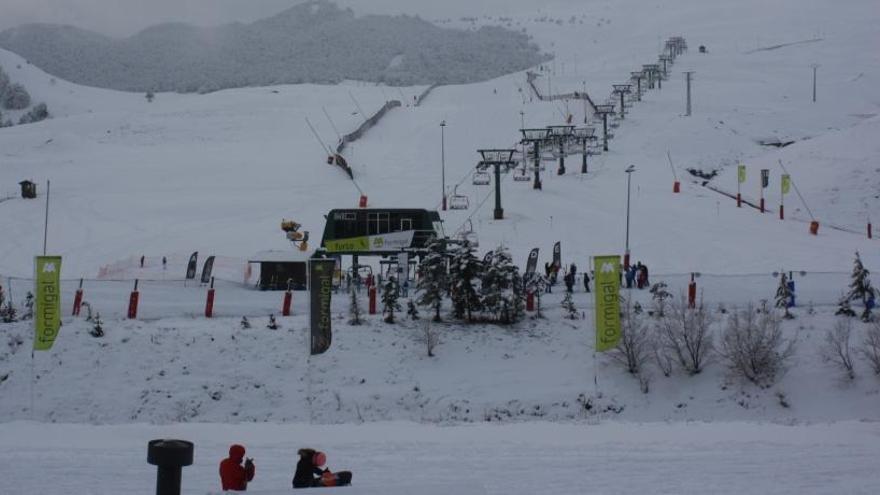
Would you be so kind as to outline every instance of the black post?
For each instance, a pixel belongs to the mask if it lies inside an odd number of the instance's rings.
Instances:
[[[603,150],[607,152],[609,150],[608,145],[608,137],[607,122],[607,118],[608,114],[603,112],[602,117],[603,115]]]
[[[540,177],[540,167],[541,163],[539,142],[536,140],[534,143],[535,176],[533,185],[533,189],[542,190],[542,185]]]
[[[584,138],[582,142],[582,173],[586,174],[588,172],[587,151],[587,145],[588,139]]]
[[[499,220],[503,219],[503,210],[501,205],[500,168],[500,164],[494,164],[495,186],[495,200],[494,219]]]
[[[148,446],[148,463],[157,467],[156,495],[181,495],[182,467],[191,465],[193,461],[194,446],[192,442],[181,440],[168,440],[161,439],[149,441]]]
[[[563,138],[559,136],[559,154],[560,152],[559,160],[559,164],[557,174],[561,175],[565,174],[565,161],[564,142]]]
[[[621,120],[625,118],[625,103],[624,99],[625,93],[622,91],[619,92],[620,96],[621,113],[620,111]]]

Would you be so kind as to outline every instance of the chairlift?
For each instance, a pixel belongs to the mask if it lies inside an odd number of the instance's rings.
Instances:
[[[476,171],[473,175],[473,185],[490,185],[491,179],[489,173],[484,171]]]
[[[515,182],[521,182],[530,181],[530,177],[527,171],[524,166],[523,168],[517,168],[514,173],[513,178]]]
[[[459,240],[468,242],[472,247],[479,247],[479,242],[477,234],[473,231],[473,224],[471,219],[467,219],[465,223],[461,226],[457,235]]]
[[[462,195],[457,193],[457,185],[453,194],[450,198],[449,205],[450,209],[455,210],[465,210],[469,208],[469,200],[466,195]]]

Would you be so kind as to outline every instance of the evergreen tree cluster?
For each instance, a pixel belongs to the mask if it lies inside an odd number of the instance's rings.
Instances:
[[[484,261],[477,257],[474,246],[466,241],[447,250],[445,242],[437,240],[429,244],[427,253],[422,259],[419,267],[418,304],[430,307],[434,314],[434,322],[442,319],[442,303],[448,296],[452,305],[452,317],[469,322],[482,321],[492,321],[502,324],[511,324],[521,320],[525,316],[524,285],[518,268],[513,264],[511,255],[506,248],[500,247],[493,251],[490,261]]]
[[[863,265],[858,252],[856,252],[855,257],[849,290],[840,301],[836,315],[855,316],[856,314],[851,306],[851,302],[860,302],[863,306],[863,311],[860,317],[864,321],[869,321],[873,318],[871,312],[875,303],[876,290],[872,287],[869,277],[870,272]]]

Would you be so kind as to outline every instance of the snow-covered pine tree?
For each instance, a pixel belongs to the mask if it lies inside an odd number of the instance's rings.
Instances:
[[[93,320],[93,326],[89,333],[92,337],[99,338],[104,336],[103,326],[103,322],[100,316],[99,311],[95,316]]]
[[[6,302],[6,306],[0,307],[0,321],[7,323],[17,322],[17,311],[11,300]]]
[[[528,275],[524,281],[525,292],[534,294],[535,310],[534,318],[543,318],[544,316],[542,310],[542,296],[545,291],[549,281],[546,276],[537,272]]]
[[[389,277],[385,284],[384,282],[382,296],[384,321],[393,325],[395,312],[401,310],[398,300],[399,297],[397,281],[395,277]]]
[[[665,317],[665,313],[667,305],[667,299],[672,298],[672,294],[668,291],[668,287],[666,283],[661,281],[653,285],[649,291],[652,295],[654,307],[654,316],[660,318]]]
[[[473,321],[474,314],[482,309],[479,287],[485,268],[481,259],[476,256],[475,249],[470,242],[464,241],[453,250],[450,265],[449,281],[454,316],[459,319],[465,319],[469,322]]]
[[[775,305],[776,307],[784,310],[783,318],[788,319],[793,319],[794,315],[789,312],[789,303],[792,297],[792,293],[786,273],[783,270],[780,274],[779,283],[775,297]]]
[[[361,310],[360,306],[356,287],[352,285],[349,290],[350,295],[349,312],[349,324],[354,326],[361,325],[362,322],[361,317]]]
[[[563,308],[566,313],[565,317],[571,320],[575,320],[579,319],[578,311],[574,304],[571,292],[566,291],[564,298],[561,304]]]
[[[33,311],[34,305],[34,296],[32,292],[28,291],[26,295],[25,305],[25,309],[24,313],[21,318],[21,320],[28,320],[32,319],[34,315]]]
[[[251,327],[250,323],[247,317],[243,316],[241,320],[240,325],[242,329],[250,329]]]
[[[512,259],[507,249],[502,246],[496,249],[493,254],[492,261],[487,268],[482,281],[483,301],[485,308],[494,315],[496,321],[502,324],[511,324],[520,320],[524,314],[523,290],[522,281],[518,268],[513,264]]]
[[[855,256],[854,265],[849,288],[849,292],[846,296],[846,301],[861,301],[864,307],[861,319],[866,322],[871,320],[871,310],[874,303],[875,290],[871,285],[869,278],[869,271],[865,269],[860,259],[860,255],[856,251]]]
[[[839,306],[835,314],[841,316],[855,317],[856,315],[855,311],[852,309],[848,298],[844,297],[839,301]]]
[[[441,309],[443,300],[447,291],[448,283],[447,257],[445,251],[445,244],[441,241],[435,239],[426,244],[427,252],[421,260],[419,267],[420,278],[417,285],[418,295],[417,300],[418,304],[431,307],[434,311],[433,321],[437,322],[441,321]]]
[[[267,328],[273,330],[277,330],[279,327],[276,320],[274,316],[274,314],[270,314],[269,319],[269,321],[267,325]]]

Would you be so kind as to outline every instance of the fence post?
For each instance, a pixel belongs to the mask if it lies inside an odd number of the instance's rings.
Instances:
[[[137,313],[139,300],[138,283],[138,279],[135,280],[134,290],[131,292],[130,297],[128,309],[128,319],[137,319]]]
[[[207,292],[207,296],[205,310],[205,314],[206,318],[211,318],[213,315],[213,310],[215,293],[214,284],[214,277],[211,277],[210,286],[209,290]]]

